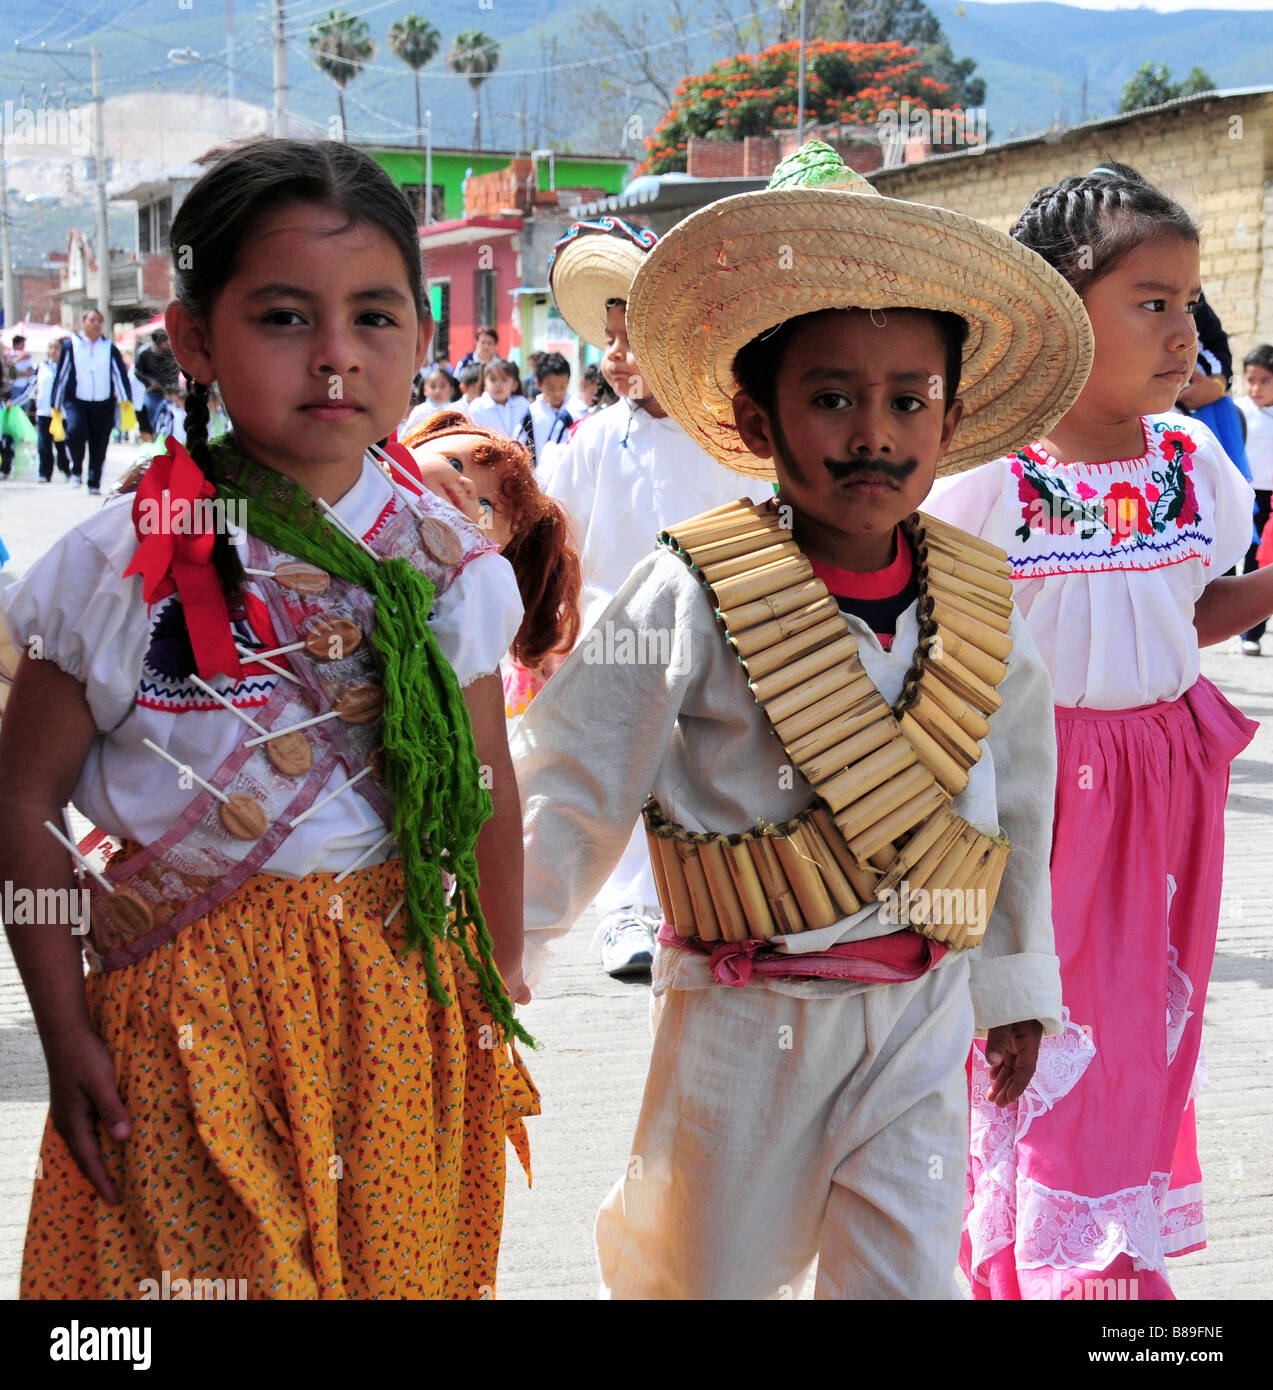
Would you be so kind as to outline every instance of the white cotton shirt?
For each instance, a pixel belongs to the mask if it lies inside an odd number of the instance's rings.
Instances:
[[[140,576],[121,578],[137,550],[129,495],[114,500],[59,539],[26,576],[0,593],[5,620],[15,645],[23,649],[38,634],[46,657],[84,684],[98,732],[72,797],[77,808],[104,832],[148,844],[160,839],[199,792],[179,789],[177,770],[142,744],[146,737],[206,778],[251,731],[224,708],[157,709],[136,701],[151,629]],[[524,613],[513,570],[500,554],[490,550],[473,558],[437,602],[429,624],[462,686],[493,672],[517,631]],[[312,814],[291,834],[259,871],[287,877],[342,870],[383,837],[387,828],[363,797],[348,792]],[[334,506],[337,513],[360,537],[372,534],[397,498],[385,475],[368,460],[356,485]],[[349,774],[338,765],[320,795],[345,783]],[[233,679],[219,678],[211,684],[222,694],[236,689]],[[372,865],[394,854],[387,846],[364,862]],[[259,594],[262,581],[249,575],[246,588]],[[252,682],[267,694],[278,678]],[[225,852],[235,854],[241,842],[231,841]]]
[[[110,342],[104,335],[91,342],[84,334],[74,334],[70,340],[75,368],[75,399],[86,402],[106,401],[112,397],[112,388],[110,376],[111,360]]]
[[[1273,491],[1273,406],[1259,406],[1249,397],[1242,397],[1235,400],[1247,423],[1246,452],[1252,475],[1252,484],[1255,490]]]
[[[562,504],[575,522],[585,583],[581,596],[582,632],[586,632],[621,587],[635,565],[653,549],[660,531],[676,522],[742,498],[770,496],[770,486],[732,472],[711,458],[670,418],[658,418],[627,398],[583,420],[565,448],[540,462],[540,488]]]
[[[523,421],[530,415],[530,406],[524,396],[514,395],[502,404],[496,402],[485,390],[472,404],[467,413],[469,418],[474,424],[494,430],[511,438],[517,438]]]
[[[599,630],[676,634],[662,651],[647,643],[644,660],[621,664],[598,659],[586,643],[554,675],[510,733],[525,831],[525,976],[532,985],[544,966],[547,946],[582,914],[622,854],[647,795],[652,792],[666,816],[692,831],[745,832],[762,823],[784,823],[815,799],[751,694],[743,668],[724,638],[704,587],[681,559],[663,547],[642,559],[602,618]],[[1014,846],[984,941],[969,957],[978,1029],[1038,1017],[1050,1034],[1060,1030],[1060,981],[1052,934],[1049,868],[1056,760],[1049,679],[1023,620],[1013,614],[1007,676],[998,688],[1004,701],[954,809],[981,831],[1006,834]],[[886,652],[863,619],[845,614],[866,670],[887,702],[898,698],[918,640],[917,604],[913,603],[898,618],[892,649]],[[867,940],[899,930],[876,903],[824,929],[773,939],[778,949],[794,954],[824,951],[837,942]],[[654,990],[718,988],[703,955],[661,946],[655,958]],[[867,986],[837,981],[794,981],[757,977],[748,985],[811,998],[859,991]]]
[[[1201,669],[1193,610],[1206,585],[1243,559],[1251,540],[1252,490],[1205,424],[1175,412],[1143,419],[1146,452],[1138,459],[1101,463],[1060,463],[1036,446],[937,482],[923,509],[1005,549],[1015,581],[1013,595],[1052,678],[1057,706],[1123,710],[1179,698],[1196,683]],[[1177,435],[1193,445],[1188,471],[1171,466]],[[1040,490],[1082,508],[1082,518],[1046,501]]]

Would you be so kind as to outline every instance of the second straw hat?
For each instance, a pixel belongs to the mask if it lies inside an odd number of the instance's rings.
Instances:
[[[627,300],[637,271],[658,239],[655,232],[634,226],[617,217],[605,217],[594,221],[577,222],[555,243],[548,264],[549,285],[561,317],[582,340],[601,349],[606,349],[606,301],[612,299]]]
[[[976,219],[948,210],[882,196],[823,142],[811,142],[777,166],[768,189],[727,198],[703,208],[672,228],[643,261],[628,298],[628,338],[653,394],[671,417],[707,452],[732,471],[773,480],[773,464],[748,453],[734,425],[732,401],[739,388],[731,366],[740,347],[791,318],[829,309],[915,307],[956,313],[969,323],[959,390],[965,412],[937,474],[955,474],[1040,438],[1070,408],[1086,381],[1094,351],[1091,328],[1082,302],[1065,280],[1036,253]]]

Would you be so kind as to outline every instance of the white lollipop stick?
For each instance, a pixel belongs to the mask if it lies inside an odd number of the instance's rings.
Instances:
[[[417,479],[387,452],[372,444],[368,449],[374,459],[403,477],[409,477],[413,484],[419,484],[419,479]],[[423,513],[416,507],[409,491],[391,480],[391,483],[406,507],[417,520],[423,520]]]
[[[276,577],[273,571],[248,567],[244,567],[244,573],[256,576],[270,578],[272,579]]]
[[[296,676],[266,659],[257,656],[257,654],[245,648],[239,646],[238,650],[240,658],[249,662],[257,662],[276,674],[300,686],[302,683]]]
[[[339,711],[333,710],[296,724],[270,731],[257,738],[245,741],[243,746],[251,748],[288,734],[308,728],[331,719],[339,717]]]
[[[181,772],[189,775],[193,781],[224,804],[229,804],[229,796],[217,789],[193,771],[190,767],[174,757],[161,748],[148,738],[143,738],[142,742],[149,748],[175,767]]]
[[[356,860],[334,878],[333,882],[338,883],[355,870],[366,860],[394,839],[394,835],[391,830],[361,853]]]
[[[405,903],[405,895],[401,895],[389,914],[384,920],[383,925],[386,927],[390,925]]]
[[[303,648],[307,645],[305,641],[300,641],[274,649],[254,653],[255,659],[259,661],[272,657],[289,653]]]
[[[374,560],[379,563],[382,557],[346,524],[338,515],[333,508],[322,499],[316,499],[317,506],[322,510],[328,521],[339,529],[351,540],[358,545]]]
[[[229,711],[259,733],[266,732],[263,727],[244,712],[235,707],[230,700],[215,690],[197,675],[193,674],[189,677],[190,681]]]
[[[68,839],[49,821],[44,821],[44,826],[72,855],[77,864],[93,876],[107,892],[114,893],[116,887],[106,879],[79,851],[74,842]]]
[[[61,812],[62,824],[68,839],[74,841],[74,834],[69,813],[69,808],[64,806]],[[84,869],[80,861],[77,847],[77,857],[75,863],[75,872],[77,881],[83,881]]]
[[[341,785],[314,803],[307,809],[288,823],[290,828],[294,828],[334,799],[353,786],[373,770],[368,766]]]

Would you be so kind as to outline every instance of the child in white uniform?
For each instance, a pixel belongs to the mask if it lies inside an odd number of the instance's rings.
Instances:
[[[1086,376],[1091,337],[1078,299],[1041,260],[968,217],[883,198],[816,142],[779,166],[770,191],[724,200],[685,220],[650,255],[632,288],[629,316],[635,347],[660,402],[721,464],[781,492],[765,505],[729,508],[677,525],[633,572],[602,619],[639,654],[629,665],[589,659],[587,637],[522,720],[512,741],[527,830],[527,972],[540,971],[546,944],[573,923],[624,846],[630,821],[647,796],[665,917],[654,969],[655,1045],[628,1173],[604,1202],[596,1229],[603,1281],[614,1297],[708,1299],[781,1297],[817,1257],[819,1298],[954,1298],[967,1131],[964,1060],[974,1029],[988,1030],[996,1096],[1006,1104],[1029,1082],[1041,1034],[1059,1029],[1060,997],[1047,878],[1053,749],[1036,735],[1051,702],[1047,674],[1011,605],[993,599],[998,640],[964,621],[996,559],[914,515],[938,471],[960,471],[1064,408]],[[949,835],[970,837],[975,864],[1007,861],[998,896],[987,887],[982,936],[962,936],[875,896],[885,869],[896,884],[955,854]],[[943,684],[970,653],[946,624],[953,623],[1007,658],[978,665],[1000,688],[968,696],[991,715],[979,724]],[[982,736],[965,738],[961,777],[917,724],[938,729],[926,691]]]

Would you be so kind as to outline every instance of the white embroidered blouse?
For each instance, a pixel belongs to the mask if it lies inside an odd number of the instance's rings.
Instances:
[[[208,777],[252,730],[189,681],[163,678],[148,662],[158,605],[147,611],[140,576],[122,578],[137,548],[129,496],[108,502],[100,512],[62,536],[23,578],[3,591],[4,618],[16,647],[37,651],[84,684],[98,731],[74,792],[74,805],[106,833],[149,845],[166,832],[200,790],[180,788],[177,771],[142,743],[146,737],[201,776]],[[439,598],[428,622],[462,686],[495,671],[520,624],[524,611],[511,565],[493,550],[476,554]],[[309,815],[260,870],[287,877],[342,870],[382,838],[387,828],[362,796],[349,792]],[[333,508],[354,533],[370,540],[401,504],[384,474],[367,460],[360,480]],[[246,714],[265,705],[280,677],[217,678],[210,685]],[[338,765],[319,799],[349,779]],[[236,637],[261,651],[258,634],[236,628]],[[390,845],[367,857],[364,864],[375,864],[397,852]],[[261,580],[248,576],[246,594],[256,594]]]
[[[1015,599],[1051,676],[1057,706],[1124,709],[1179,698],[1198,680],[1200,667],[1193,608],[1206,585],[1242,559],[1251,540],[1253,491],[1208,428],[1196,419],[1172,413],[1142,419],[1146,447],[1139,458],[1101,463],[1059,462],[1036,444],[936,484],[923,510],[1005,548],[1013,571]]]

